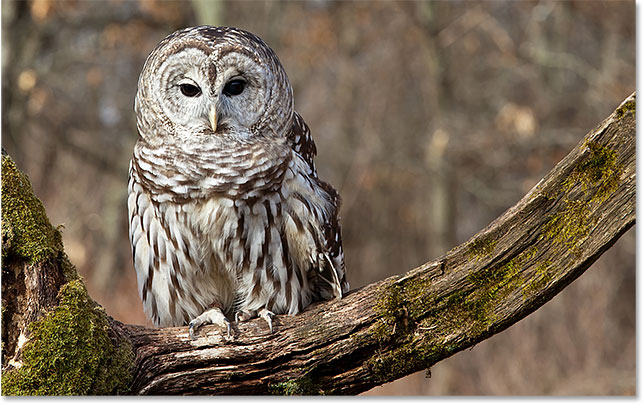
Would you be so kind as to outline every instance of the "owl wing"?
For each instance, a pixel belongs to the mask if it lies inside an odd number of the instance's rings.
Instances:
[[[293,113],[293,120],[291,129],[287,136],[293,150],[301,156],[305,160],[308,165],[310,170],[309,174],[317,178],[317,174],[313,160],[317,152],[316,146],[308,126],[304,121],[300,114],[295,111]]]
[[[330,292],[333,297],[340,298],[349,290],[349,285],[346,280],[346,276],[340,224],[338,214],[341,202],[339,194],[330,184],[318,179],[319,185],[331,198],[334,209],[333,214],[323,226],[324,245],[326,265],[320,266],[320,276],[329,283],[330,291],[322,294],[327,300]]]
[[[328,196],[334,209],[328,220],[323,225],[323,251],[322,256],[318,262],[319,273],[318,275],[322,282],[318,283],[319,293],[323,299],[340,298],[350,289],[346,280],[345,271],[344,255],[342,246],[341,229],[338,216],[341,201],[338,192],[329,184],[317,178],[317,174],[313,159],[316,154],[317,150],[309,128],[299,113],[294,111],[292,126],[288,136],[292,149],[302,157],[309,167],[309,174]]]

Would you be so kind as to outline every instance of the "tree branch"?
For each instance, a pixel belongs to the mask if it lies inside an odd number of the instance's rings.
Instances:
[[[223,331],[214,326],[202,326],[197,340],[190,340],[186,327],[155,329],[123,324],[108,317],[113,342],[129,341],[134,355],[127,389],[108,388],[107,392],[141,394],[355,394],[426,368],[505,329],[539,308],[580,275],[627,230],[635,223],[635,97],[633,93],[520,201],[471,239],[440,257],[402,275],[389,278],[350,292],[344,299],[314,304],[298,316],[277,316],[275,334],[269,334],[264,324],[257,320],[236,325],[232,341],[225,340]],[[11,374],[19,375],[20,367],[5,365],[4,359],[16,353],[3,353],[3,370],[15,370]],[[3,260],[5,256],[5,208],[3,175]],[[3,281],[3,309],[5,305],[5,285]]]

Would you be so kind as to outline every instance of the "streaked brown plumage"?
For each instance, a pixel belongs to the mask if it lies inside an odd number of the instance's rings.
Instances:
[[[331,186],[318,178],[313,160],[316,148],[308,127],[293,107],[292,90],[286,74],[275,54],[263,41],[251,33],[233,28],[201,26],[178,31],[164,39],[150,54],[141,73],[135,105],[139,135],[130,168],[128,205],[131,243],[140,292],[146,314],[157,326],[190,325],[190,333],[202,323],[213,323],[230,328],[229,319],[244,320],[260,315],[272,327],[272,314],[296,314],[315,300],[339,298],[347,291],[338,213],[340,196]]]

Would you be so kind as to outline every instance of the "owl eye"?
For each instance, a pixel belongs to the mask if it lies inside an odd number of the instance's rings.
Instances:
[[[201,92],[200,88],[194,85],[186,83],[182,84],[180,84],[180,89],[183,95],[187,96],[188,97],[194,97],[198,96]]]
[[[237,79],[227,82],[223,90],[223,93],[228,96],[233,96],[241,94],[245,88],[246,82],[240,79]]]

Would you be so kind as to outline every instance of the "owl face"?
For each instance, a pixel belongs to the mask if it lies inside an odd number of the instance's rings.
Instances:
[[[196,27],[177,32],[164,39],[149,56],[141,74],[135,105],[137,112],[139,132],[145,140],[171,142],[178,139],[199,142],[214,136],[232,136],[251,139],[258,136],[284,136],[282,130],[292,113],[292,90],[285,72],[274,53],[262,40],[252,34],[236,29],[221,27]],[[144,118],[154,116],[161,118],[153,121]]]

